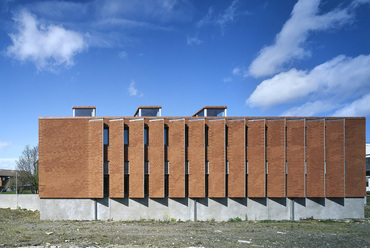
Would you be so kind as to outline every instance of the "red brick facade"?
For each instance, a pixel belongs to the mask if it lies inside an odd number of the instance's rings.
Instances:
[[[250,198],[319,197],[365,197],[365,118],[280,118],[266,117],[262,118],[234,117],[186,117],[182,118],[166,117],[124,117],[120,118],[104,117],[75,117],[71,118],[39,118],[39,198],[104,198],[105,179],[109,178],[109,187],[108,196],[112,198],[143,198],[147,196],[151,198],[182,198],[186,197],[197,198],[212,197]],[[109,145],[104,156],[104,128],[109,129]],[[109,175],[104,176],[104,158],[109,164]],[[168,148],[165,144],[165,129],[168,130]],[[128,129],[128,144],[125,145],[125,128]],[[165,167],[168,161],[168,181],[166,181]],[[149,169],[146,176],[144,164],[148,164]],[[125,161],[129,168],[125,175]]]

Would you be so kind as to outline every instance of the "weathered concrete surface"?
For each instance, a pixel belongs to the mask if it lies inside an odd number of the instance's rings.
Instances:
[[[38,195],[38,194],[9,194],[0,194],[0,208],[8,208],[15,209],[19,207],[19,208],[26,209],[34,211],[36,210],[40,210],[40,199]]]
[[[255,220],[271,219],[272,220],[296,220],[308,218],[323,219],[364,218],[364,207],[363,198],[299,198],[295,199],[283,198],[223,198],[219,199],[211,198],[193,199],[189,198],[177,199],[170,198],[158,199],[145,198],[141,199],[132,199],[127,197],[122,199],[111,199],[107,198],[95,200],[96,199],[40,199],[41,204],[40,213],[41,219],[68,219],[91,220],[98,219],[105,220],[109,219],[118,220],[136,220],[145,219],[168,220],[172,219],[181,220],[206,220],[227,221],[228,219],[238,217],[242,219]]]
[[[95,200],[91,199],[40,199],[40,219],[43,220],[94,220],[96,211],[95,210],[96,207]]]
[[[315,219],[328,219],[357,218],[364,218],[364,202],[363,198],[307,198],[305,199],[296,199],[294,206],[294,212],[295,220],[304,219],[313,217]]]

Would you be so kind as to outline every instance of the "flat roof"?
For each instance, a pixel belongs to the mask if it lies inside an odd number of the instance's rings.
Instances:
[[[96,109],[96,107],[94,106],[73,106],[72,109]]]
[[[160,109],[163,107],[161,106],[139,106],[136,111],[134,115],[134,118],[138,113],[140,108],[141,109]]]
[[[7,176],[11,177],[16,175],[16,171],[14,170],[12,170],[0,169],[0,176]]]
[[[227,109],[227,106],[205,106],[202,108],[193,115],[191,116],[195,116],[205,109]]]

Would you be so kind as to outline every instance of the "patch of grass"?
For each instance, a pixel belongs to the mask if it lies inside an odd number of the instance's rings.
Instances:
[[[269,219],[265,219],[267,220],[263,220],[257,221],[260,223],[273,223],[276,221]]]
[[[335,223],[338,221],[331,219],[321,219],[319,220],[318,221],[318,222],[325,223]]]
[[[242,222],[242,219],[239,217],[234,217],[236,218],[232,218],[228,219],[228,222]]]
[[[5,209],[0,209],[0,221],[11,220],[38,220],[40,219],[40,215],[39,211],[34,211],[22,209],[15,209],[13,210],[9,208]]]

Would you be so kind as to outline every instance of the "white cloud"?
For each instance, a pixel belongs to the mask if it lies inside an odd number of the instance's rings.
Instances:
[[[136,96],[138,92],[137,88],[135,86],[135,82],[133,81],[132,80],[128,89],[130,97],[131,96]]]
[[[188,35],[187,40],[187,44],[190,45],[199,45],[203,43],[203,40],[198,39],[200,38],[194,37],[189,37]]]
[[[270,79],[265,80],[260,84],[257,87],[251,95],[247,100],[246,103],[252,107],[259,107],[268,108],[275,105],[292,102],[303,97],[316,90],[317,86],[309,81],[307,75],[306,71],[297,71],[296,69],[292,69],[287,72],[283,72],[277,75]]]
[[[191,14],[193,10],[193,6],[189,1],[173,0],[152,0],[130,1],[113,0],[107,1],[102,0],[98,0],[94,2],[94,6],[101,17],[113,17],[111,16],[123,17],[121,16],[131,17],[135,16],[135,18],[149,23],[158,22],[182,21],[186,21],[191,19]]]
[[[135,96],[142,97],[143,95],[144,94],[140,93],[139,92],[135,85],[135,81],[132,80],[129,86],[128,91],[130,96]]]
[[[318,106],[318,101],[325,102],[327,107],[323,107],[321,111],[328,110],[330,106],[338,106],[334,102],[343,104],[346,102],[356,99],[370,93],[370,55],[363,55],[353,58],[340,55],[329,61],[317,66],[310,71],[301,71],[294,69],[284,72],[278,74],[272,78],[267,79],[260,83],[254,91],[246,101],[249,106],[267,108],[281,104],[296,102],[313,101],[317,104],[310,107]],[[300,110],[306,110],[310,105],[308,104],[294,109],[288,110],[285,115],[298,112]]]
[[[123,59],[127,59],[128,55],[126,51],[122,51],[118,54],[119,58]]]
[[[17,26],[18,32],[9,34],[13,44],[7,48],[7,55],[23,62],[26,61],[32,61],[39,70],[46,69],[53,69],[57,66],[64,65],[68,67],[74,65],[73,57],[77,54],[81,52],[86,48],[86,44],[81,34],[64,28],[62,26],[48,25],[40,24],[35,16],[24,10],[23,9],[14,19]]]
[[[226,83],[232,82],[232,78],[230,77],[225,77],[224,79],[223,77],[223,82]]]
[[[220,27],[223,34],[224,34],[226,25],[229,23],[234,21],[234,17],[236,16],[237,5],[239,0],[234,0],[231,4],[225,11],[224,13],[217,18],[216,22]]]
[[[232,70],[232,74],[235,76],[237,76],[241,74],[241,68],[239,67],[237,67]]]
[[[336,9],[326,13],[319,15],[319,10],[320,0],[299,0],[294,7],[289,20],[284,25],[281,31],[276,36],[274,44],[261,49],[256,59],[251,64],[249,68],[249,74],[255,77],[269,76],[282,70],[285,65],[293,60],[300,59],[310,55],[310,51],[304,48],[304,44],[309,36],[314,31],[320,31],[340,27],[347,23],[350,23],[353,19],[353,8],[358,6],[356,5],[350,5],[349,7],[342,9]]]
[[[15,160],[16,162],[17,158],[0,158],[0,169],[5,169],[14,170],[15,168]]]
[[[238,13],[237,12],[238,4],[239,0],[234,0],[230,5],[229,7],[225,9],[222,13],[217,14],[216,15],[213,7],[209,7],[207,14],[200,20],[196,23],[196,28],[201,28],[210,25],[219,26],[223,35],[224,35],[226,28],[226,27],[229,23],[233,22]]]
[[[286,111],[281,115],[283,116],[312,116],[318,113],[323,113],[329,111],[330,111],[336,108],[336,105],[329,101],[325,101],[317,100],[319,101],[312,102],[308,102],[304,104],[301,106],[292,108]]]
[[[7,142],[0,141],[0,150],[10,145],[10,144],[11,143]]]
[[[352,102],[352,103],[347,104],[343,107],[335,112],[332,116],[370,116],[370,94],[367,94],[361,98]]]
[[[212,23],[213,21],[214,10],[213,7],[209,7],[207,14],[200,20],[199,20],[196,25],[198,29],[199,28],[200,28],[208,25]]]

